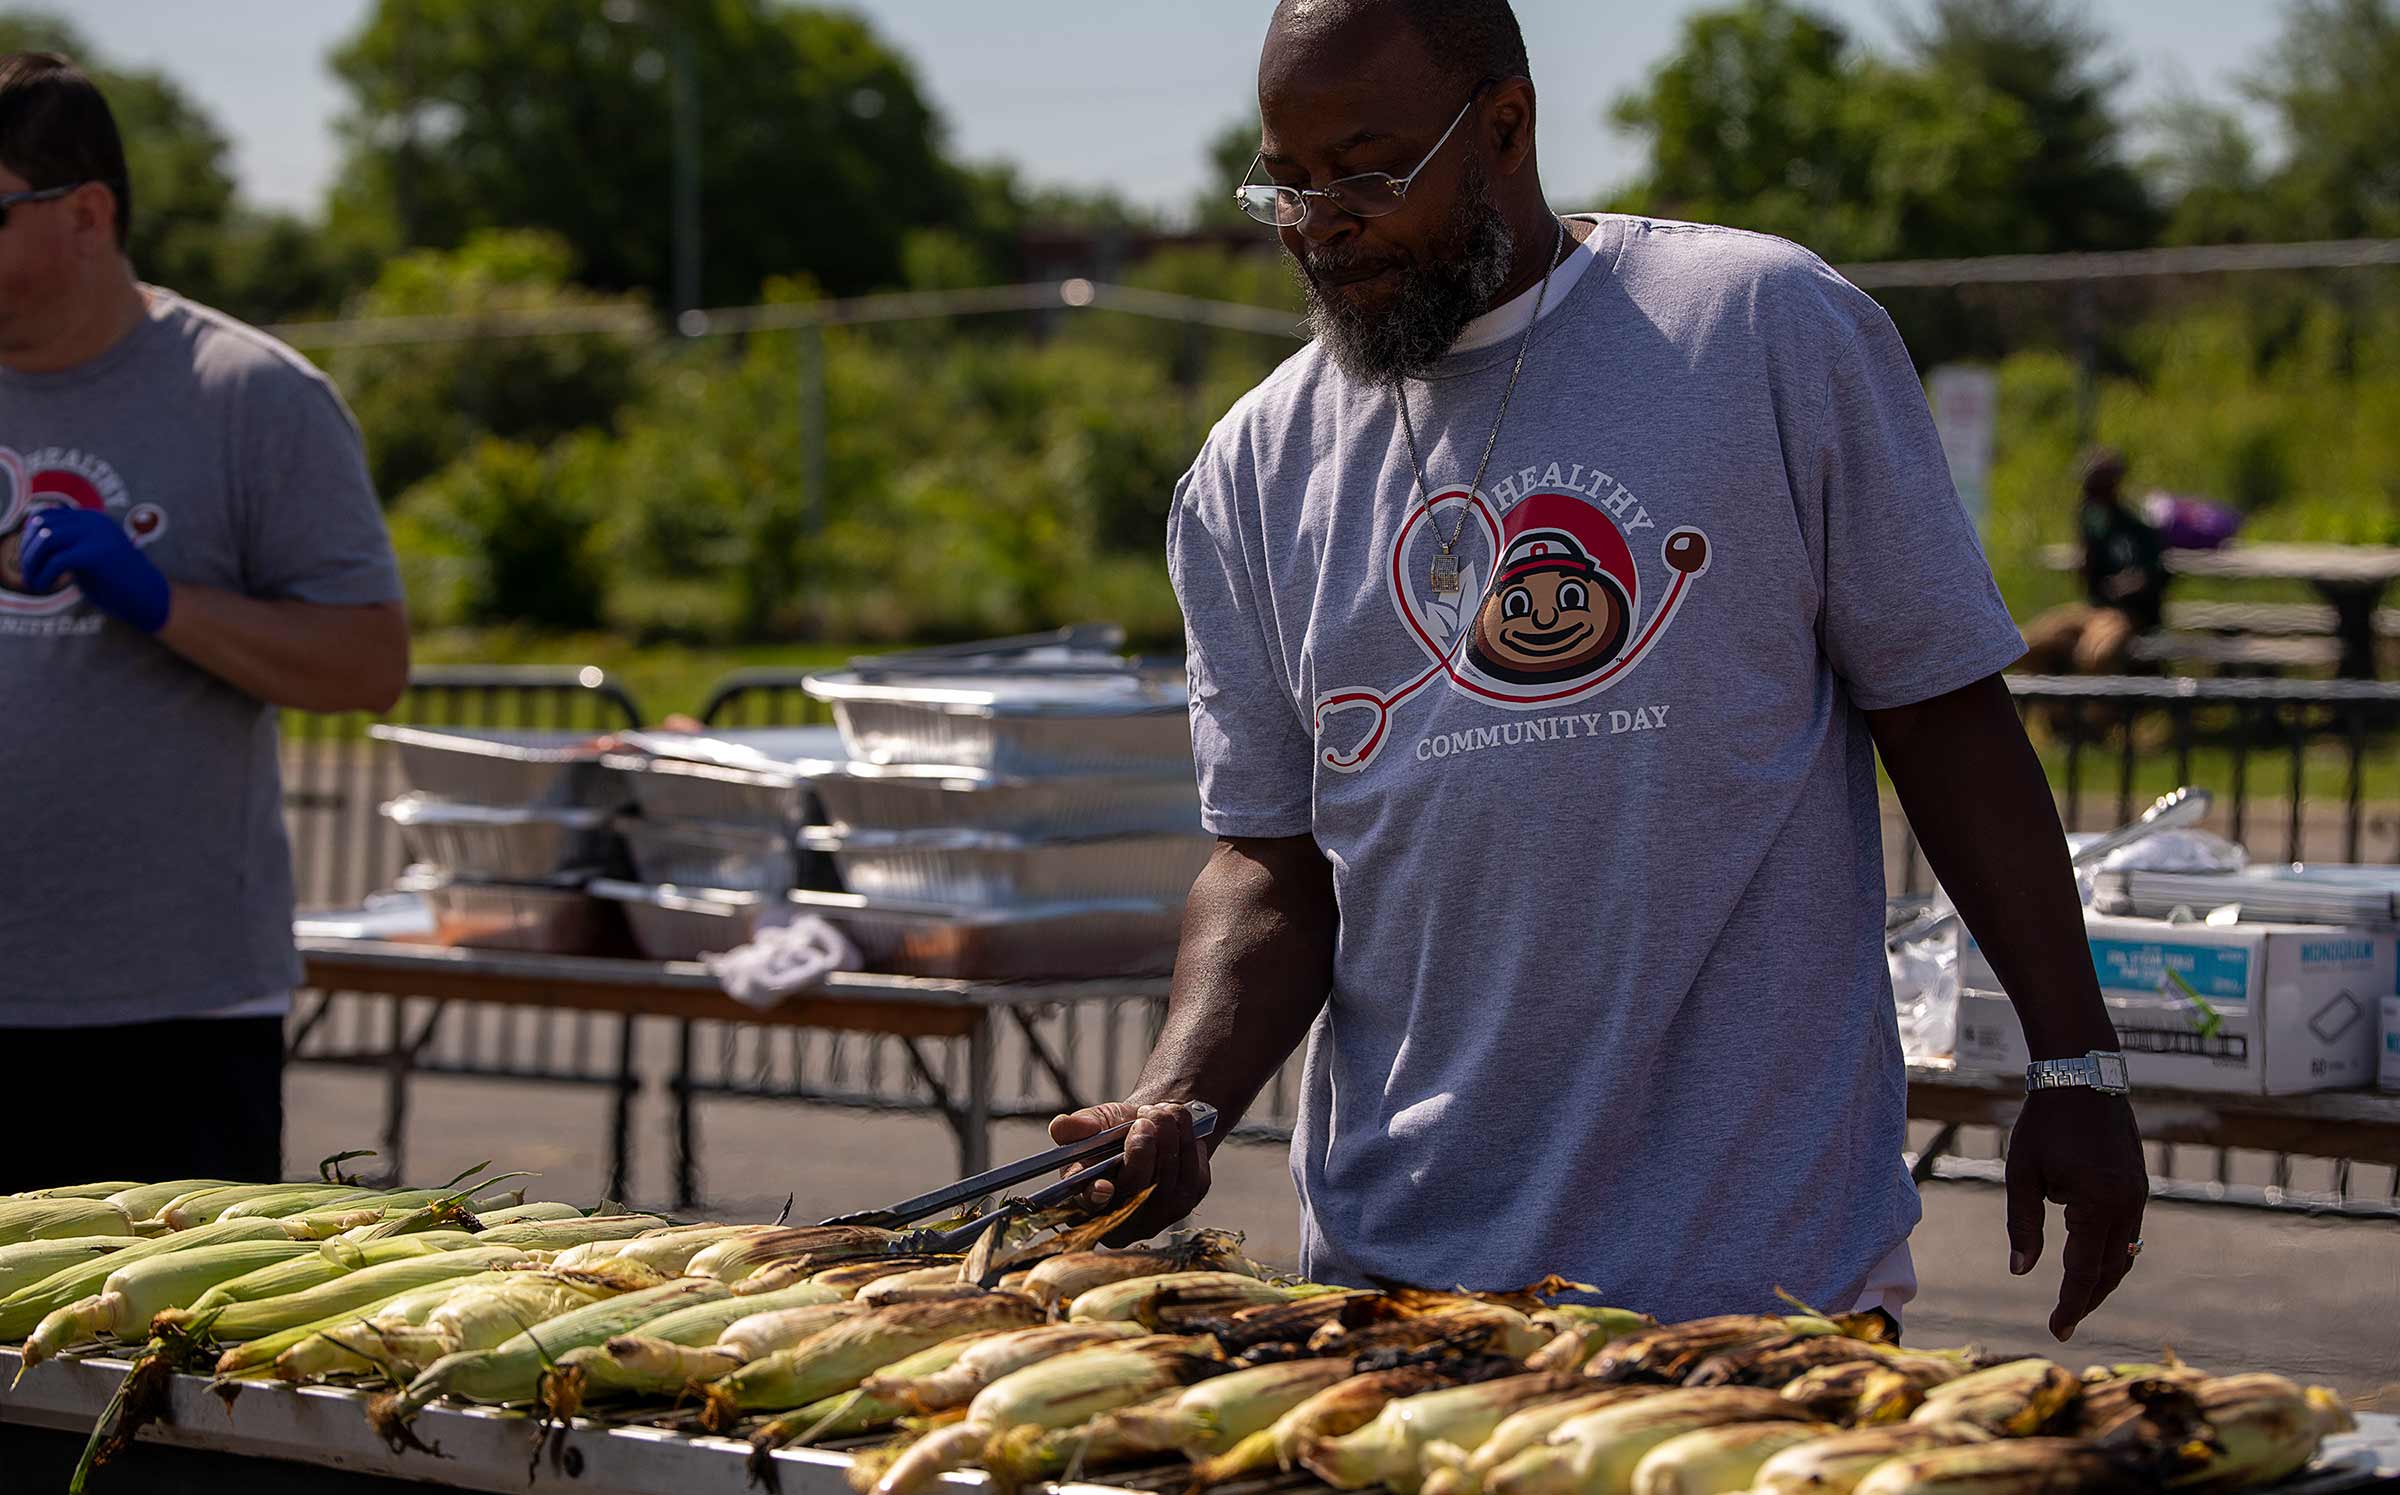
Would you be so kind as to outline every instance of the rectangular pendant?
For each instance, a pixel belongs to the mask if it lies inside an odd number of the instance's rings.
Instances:
[[[1461,590],[1460,566],[1458,558],[1454,553],[1438,552],[1431,558],[1430,571],[1430,583],[1432,592],[1438,597],[1457,596]]]

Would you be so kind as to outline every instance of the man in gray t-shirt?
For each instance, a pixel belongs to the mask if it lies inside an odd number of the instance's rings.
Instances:
[[[1193,734],[1206,822],[1222,843],[1191,897],[1170,1019],[1133,1098],[1056,1122],[1062,1140],[1137,1115],[1124,1182],[1158,1187],[1136,1229],[1176,1218],[1206,1190],[1207,1159],[1173,1101],[1208,1100],[1232,1119],[1305,1036],[1307,1077],[1292,1154],[1309,1276],[1502,1288],[1557,1271],[1662,1317],[1774,1309],[1779,1286],[1828,1309],[1899,1309],[1915,1287],[1905,1245],[1919,1208],[1904,1166],[1905,1076],[1884,960],[1877,749],[1935,866],[2017,999],[2038,1058],[2078,1059],[2116,1047],[2089,962],[2056,811],[1997,674],[2022,648],[1951,486],[1916,374],[1883,311],[1813,256],[1777,239],[1692,224],[1553,215],[1533,169],[1534,90],[1505,1],[1285,0],[1260,63],[1264,147],[1243,199],[1301,265],[1317,337],[1222,420],[1176,493],[1167,550],[1187,624]],[[2011,1149],[2011,1268],[2039,1254],[2044,1195],[2068,1205],[2067,1277],[2052,1329],[2064,1335],[2131,1267],[2145,1191],[2140,1140],[2122,1094],[2073,1087],[2032,1098]]]
[[[136,280],[123,248],[130,192],[122,148],[104,99],[81,73],[54,56],[0,57],[0,650],[0,950],[0,1050],[25,1114],[75,1118],[55,1139],[0,1155],[0,1192],[78,1180],[279,1176],[281,1015],[301,974],[291,941],[292,879],[282,820],[274,707],[383,711],[406,685],[409,646],[399,580],[352,420],[327,380],[288,348],[221,315]],[[182,1122],[149,1105],[93,1105],[92,1084],[102,1076],[191,1100]]]

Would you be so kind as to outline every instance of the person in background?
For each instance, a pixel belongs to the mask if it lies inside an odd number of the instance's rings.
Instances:
[[[134,200],[121,138],[101,91],[65,58],[28,52],[0,57],[0,723],[0,1042],[16,1106],[57,1125],[0,1151],[0,1192],[85,1180],[280,1176],[282,1018],[301,973],[291,938],[293,883],[281,809],[276,709],[385,711],[406,687],[410,650],[401,587],[355,423],[328,380],[290,349],[220,313],[138,280],[125,250]],[[152,1104],[94,1103],[99,1086],[185,1101],[170,1124]]]
[[[2066,605],[2044,612],[2026,629],[2026,669],[2043,674],[2123,674],[2134,640],[2161,627],[2168,573],[2164,563],[2165,545],[2159,531],[2123,503],[2122,492],[2126,466],[2123,454],[2112,448],[2099,448],[2085,458],[2078,518],[2086,599],[2083,603]]]

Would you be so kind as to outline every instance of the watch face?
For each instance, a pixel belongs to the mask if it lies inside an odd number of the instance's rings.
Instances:
[[[2093,1057],[2098,1073],[2100,1087],[2105,1089],[2120,1090],[2128,1088],[2126,1061],[2120,1053],[2095,1053]]]

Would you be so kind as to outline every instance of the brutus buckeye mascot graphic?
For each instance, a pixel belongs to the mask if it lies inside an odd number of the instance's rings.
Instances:
[[[1468,657],[1481,672],[1497,680],[1526,685],[1573,679],[1611,661],[1623,650],[1638,612],[1639,584],[1633,556],[1615,525],[1593,507],[1563,493],[1538,493],[1524,501],[1508,514],[1500,563],[1467,642]]]

